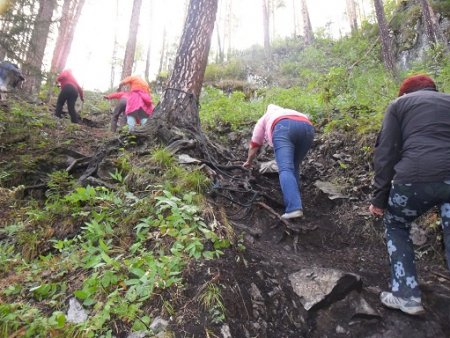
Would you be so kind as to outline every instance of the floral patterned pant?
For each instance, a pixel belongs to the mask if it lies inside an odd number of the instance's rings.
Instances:
[[[387,208],[384,215],[384,220],[388,252],[391,265],[391,288],[394,295],[405,298],[412,297],[420,297],[421,293],[418,284],[417,276],[414,259],[414,250],[412,241],[410,237],[411,222],[433,207],[438,206],[440,207],[447,263],[450,270],[450,180],[445,182],[433,183],[393,184],[391,188]]]

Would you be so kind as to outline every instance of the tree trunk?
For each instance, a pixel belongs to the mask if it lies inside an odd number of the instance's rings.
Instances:
[[[167,55],[166,47],[167,31],[165,26],[164,25],[162,40],[162,44],[160,56],[160,61],[158,71],[157,77],[158,76],[162,73],[163,69],[164,61],[166,53]]]
[[[51,73],[58,73],[62,71],[66,64],[73,40],[75,30],[84,5],[85,0],[65,0],[62,9],[62,15],[56,43],[51,64]]]
[[[113,48],[111,62],[110,84],[110,88],[113,88],[115,84],[116,67],[118,64],[117,56],[119,45],[118,41],[118,37],[119,25],[118,27],[119,19],[119,0],[116,0],[115,10],[116,8],[115,16],[114,37]]]
[[[382,56],[383,62],[387,70],[396,78],[396,72],[394,58],[391,46],[391,40],[384,11],[382,0],[374,0],[374,4],[379,30],[380,39],[382,44]]]
[[[347,16],[349,21],[352,34],[356,33],[358,29],[358,24],[357,17],[355,0],[346,0]]]
[[[268,0],[262,0],[263,21],[263,25],[264,43],[264,48],[267,58],[270,54],[270,48],[271,50],[270,41],[270,28],[269,5]]]
[[[129,35],[126,48],[125,53],[122,71],[122,79],[126,77],[131,75],[133,67],[136,47],[137,35],[139,24],[139,16],[142,3],[142,0],[134,0],[133,5],[132,13],[130,21],[129,31]]]
[[[144,76],[147,83],[150,83],[150,78],[149,80],[150,75],[150,71],[151,51],[151,47],[152,41],[150,32],[148,32],[148,37],[149,35],[148,42],[146,59]],[[153,10],[152,3],[151,0],[149,4],[150,9],[149,16],[149,21],[152,22],[153,18]]]
[[[56,4],[56,0],[41,0],[38,13],[36,17],[35,23],[30,40],[30,44],[27,53],[23,69],[23,73],[26,79],[23,87],[26,92],[30,94],[36,94],[39,92],[42,78],[41,69],[51,23],[52,15]]]
[[[188,13],[180,43],[175,60],[175,65],[168,82],[168,87],[163,94],[159,108],[155,113],[155,117],[169,122],[169,126],[175,126],[200,132],[200,122],[198,108],[198,101],[200,94],[208,58],[217,9],[217,0],[191,0],[189,6]]]
[[[430,44],[435,44],[438,40],[438,32],[436,28],[434,14],[428,0],[420,0],[420,2],[422,10],[422,15],[427,35],[428,40]]]
[[[312,26],[309,15],[309,12],[307,7],[306,0],[302,0],[300,1],[303,27],[304,41],[307,45],[311,44],[314,40],[314,36]]]

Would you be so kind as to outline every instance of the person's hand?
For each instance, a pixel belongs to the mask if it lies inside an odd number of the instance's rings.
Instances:
[[[377,207],[371,204],[369,207],[369,212],[374,216],[378,217],[382,217],[384,213],[384,209]]]
[[[109,99],[107,95],[105,95],[104,94],[103,99]]]

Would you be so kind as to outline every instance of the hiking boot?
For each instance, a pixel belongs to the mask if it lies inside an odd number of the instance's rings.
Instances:
[[[284,213],[281,217],[282,219],[286,219],[297,218],[303,217],[303,211],[301,210],[296,210],[288,213]]]
[[[390,292],[382,292],[380,295],[380,299],[383,305],[387,307],[395,309],[399,309],[405,313],[412,315],[419,315],[425,313],[425,311],[421,303],[421,298],[415,297],[404,298],[395,296]]]

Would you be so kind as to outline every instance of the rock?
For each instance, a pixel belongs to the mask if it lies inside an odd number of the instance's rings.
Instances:
[[[300,298],[300,300],[304,308],[309,311],[330,303],[336,300],[341,299],[350,291],[361,287],[362,283],[359,276],[351,273],[347,273],[339,270],[316,267],[314,268],[303,269],[288,276],[294,291]]]
[[[201,161],[190,156],[186,154],[180,154],[178,157],[178,163],[183,164],[201,163]]]
[[[156,317],[153,321],[150,326],[150,329],[155,333],[157,333],[165,330],[169,324],[168,321],[160,317]]]
[[[142,338],[146,337],[146,332],[144,331],[136,331],[138,332],[133,332],[128,335],[127,338]]]
[[[69,307],[67,315],[67,321],[75,324],[82,323],[86,321],[88,317],[87,313],[82,306],[77,300],[76,298],[71,298],[69,301]]]
[[[332,200],[342,198],[350,198],[342,193],[340,188],[333,184],[329,182],[323,182],[325,181],[316,180],[314,184],[317,188],[326,194],[327,194],[329,199]]]
[[[259,172],[263,174],[266,173],[277,173],[278,171],[278,167],[275,160],[271,160],[273,161],[265,162],[261,163],[260,165]]]
[[[354,292],[350,294],[349,299],[350,305],[353,310],[354,313],[352,317],[359,317],[366,318],[377,317],[381,317],[379,313],[372,307],[370,305],[359,293]]]
[[[414,222],[411,225],[410,237],[414,245],[419,246],[420,246],[426,243],[427,239],[427,235],[425,230],[418,224]]]
[[[228,324],[224,324],[221,328],[220,332],[221,332],[223,338],[232,338],[232,337],[229,326]]]

